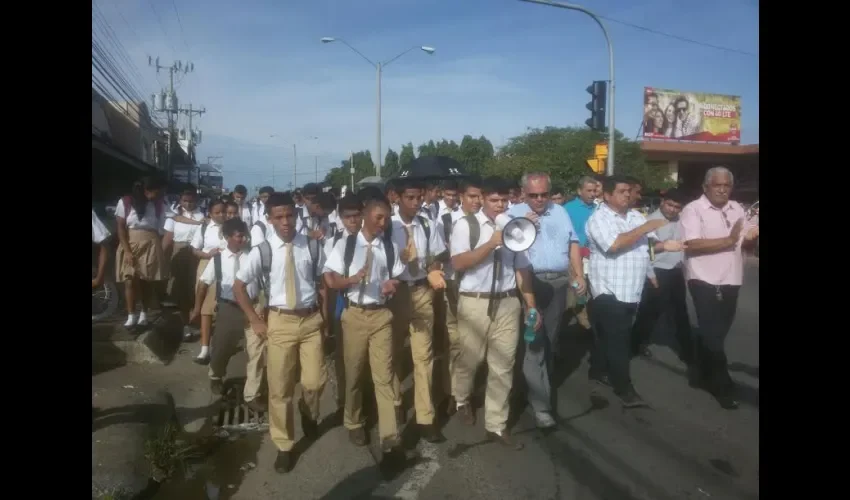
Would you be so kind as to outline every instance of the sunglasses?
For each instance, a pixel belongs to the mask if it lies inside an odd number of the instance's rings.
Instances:
[[[550,192],[545,192],[541,193],[526,193],[526,197],[533,199],[545,198],[549,198],[550,196]]]

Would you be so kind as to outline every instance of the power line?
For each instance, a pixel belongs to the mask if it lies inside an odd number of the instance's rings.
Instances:
[[[608,21],[638,30],[692,44],[714,49],[729,52],[745,55],[758,58],[758,54],[742,50],[708,43],[660,31],[650,28],[625,21],[614,19],[600,14],[599,17]]]
[[[179,28],[181,37],[184,44],[187,50],[187,51],[191,52],[189,45],[186,39],[185,33],[179,13],[175,0],[171,1],[175,13]]]

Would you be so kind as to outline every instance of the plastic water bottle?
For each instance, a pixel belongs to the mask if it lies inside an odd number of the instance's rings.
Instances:
[[[579,305],[585,305],[587,301],[587,299],[586,295],[581,295],[583,296],[577,297],[576,304]],[[571,287],[575,290],[579,289],[578,288],[579,284],[576,280],[571,283]]]
[[[535,327],[538,317],[538,313],[535,308],[531,308],[528,315],[525,323],[524,338],[527,343],[532,343],[536,338],[536,332]]]

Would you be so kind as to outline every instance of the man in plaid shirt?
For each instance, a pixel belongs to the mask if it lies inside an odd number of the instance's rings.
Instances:
[[[632,386],[629,370],[631,355],[631,331],[650,261],[649,250],[650,238],[656,240],[655,230],[669,222],[665,219],[648,220],[638,212],[631,210],[631,184],[628,179],[613,175],[603,180],[603,202],[587,221],[586,228],[590,252],[589,278],[592,297],[588,307],[595,340],[591,356],[590,379],[611,386],[626,408],[646,405]],[[680,251],[684,248],[680,241],[653,242],[655,252]]]

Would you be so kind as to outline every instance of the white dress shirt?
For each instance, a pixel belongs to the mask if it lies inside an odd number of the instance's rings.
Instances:
[[[496,284],[495,292],[499,293],[514,290],[516,286],[515,269],[527,269],[530,265],[526,251],[513,253],[502,245],[496,251],[501,253],[501,277]],[[494,262],[493,253],[476,266],[466,270],[459,286],[461,292],[490,293],[493,279]],[[451,255],[455,256],[472,250],[470,246],[470,232],[468,220],[461,218],[454,225],[451,236]],[[475,249],[487,243],[494,233],[494,225],[484,213],[480,211],[476,215],[480,229],[480,234]]]
[[[316,280],[312,275],[313,263],[306,237],[297,233],[292,240],[295,264],[295,282],[297,296],[295,302],[295,309],[301,309],[313,307],[317,303]],[[269,306],[282,308],[286,308],[287,301],[286,292],[285,269],[287,257],[286,243],[271,229],[266,236],[271,248],[271,263],[269,275],[270,286],[269,295]],[[246,283],[258,283],[263,276],[261,257],[259,248],[253,247],[250,253],[250,258],[247,266],[241,267],[236,278]],[[317,269],[323,269],[324,257],[320,254]]]
[[[191,247],[202,252],[207,253],[216,248],[223,250],[227,247],[227,243],[221,231],[221,225],[211,220],[210,219],[203,235],[201,230],[202,224],[194,235],[191,243]]]
[[[164,231],[173,233],[173,241],[183,243],[191,243],[194,238],[195,233],[200,231],[201,225],[194,225],[176,221],[172,218],[167,218],[164,224]],[[192,220],[203,221],[205,217],[201,211],[197,209],[190,214],[182,214]]]
[[[103,223],[96,214],[93,209],[91,213],[92,217],[92,243],[96,244],[100,244],[105,240],[110,237],[110,233]]]
[[[424,218],[424,222],[429,225],[430,238],[426,240],[425,230],[419,217],[414,216],[410,224],[404,223],[400,215],[395,215],[390,219],[393,226],[392,237],[396,246],[402,251],[407,245],[407,232],[406,227],[411,227],[416,248],[418,265],[418,272],[414,277],[410,273],[407,264],[404,263],[404,270],[397,279],[410,282],[427,278],[426,243],[432,259],[436,256],[446,251],[446,247],[442,234],[428,218]]]
[[[240,252],[238,255],[226,248],[221,253],[221,293],[219,298],[224,300],[235,301],[235,297],[233,293],[233,284],[238,275],[236,264],[238,260],[239,273],[244,268],[250,266],[250,258],[247,252]],[[211,261],[206,267],[198,280],[212,287],[216,280],[214,262]],[[257,298],[259,290],[259,284],[256,282],[246,282],[246,290],[250,299],[253,301]]]
[[[383,238],[377,237],[371,241],[372,262],[369,282],[365,285],[362,302],[359,302],[360,284],[351,285],[345,294],[352,302],[364,305],[384,304],[388,298],[381,294],[381,284],[391,278],[385,252]],[[344,253],[347,239],[343,238],[335,244],[324,266],[323,272],[335,272],[341,275],[345,276],[344,261]],[[366,252],[369,245],[361,231],[357,236],[354,254],[349,270],[349,276],[356,274],[366,264]],[[395,248],[394,261],[392,265],[392,276],[399,276],[404,270],[405,265],[400,262],[398,246],[393,243]]]

